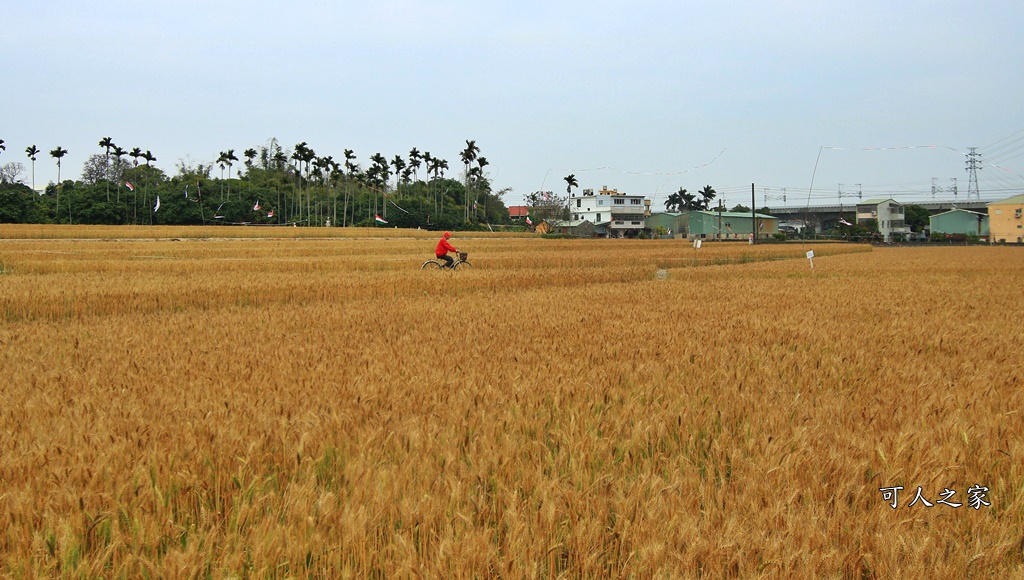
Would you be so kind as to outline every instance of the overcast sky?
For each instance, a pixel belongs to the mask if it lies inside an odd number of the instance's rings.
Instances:
[[[195,1],[153,2],[50,0],[6,3],[0,40],[5,82],[0,95],[0,135],[7,147],[0,164],[18,160],[31,168],[24,148],[34,144],[44,151],[36,163],[37,186],[56,179],[56,164],[47,152],[59,145],[71,151],[63,160],[62,177],[79,177],[86,157],[102,151],[97,142],[108,135],[121,147],[151,150],[158,166],[173,176],[178,160],[212,163],[223,150],[257,148],[275,136],[287,149],[303,140],[318,154],[340,159],[349,147],[364,165],[373,153],[407,156],[413,146],[448,160],[453,178],[462,172],[459,153],[472,138],[487,159],[495,188],[511,187],[508,206],[535,190],[565,191],[564,175],[575,172],[581,189],[607,187],[655,197],[655,206],[681,187],[694,191],[711,184],[730,204],[749,203],[752,182],[758,204],[780,205],[784,187],[788,206],[837,203],[839,188],[868,197],[931,198],[932,178],[945,190],[956,177],[959,199],[967,196],[968,182],[964,152],[979,147],[981,198],[1004,198],[1024,191],[1024,34],[1024,4],[1018,0],[942,1],[728,0],[704,3],[618,0],[479,2],[417,0],[249,2]]]

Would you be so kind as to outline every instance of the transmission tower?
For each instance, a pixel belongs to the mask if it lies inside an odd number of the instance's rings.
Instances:
[[[977,178],[977,170],[982,169],[981,158],[981,154],[977,152],[977,147],[970,147],[966,162],[967,167],[966,169],[969,175],[968,200],[973,198],[980,201],[980,195]]]

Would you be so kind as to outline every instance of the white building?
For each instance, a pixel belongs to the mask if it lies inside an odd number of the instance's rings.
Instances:
[[[593,189],[584,189],[581,194],[571,194],[569,203],[572,220],[587,220],[594,224],[597,232],[603,233],[609,237],[622,237],[635,235],[645,228],[645,218],[650,215],[650,201],[642,195],[629,195],[604,187],[595,193]]]
[[[905,211],[903,205],[891,199],[874,199],[861,202],[857,204],[857,224],[862,225],[869,220],[873,219],[877,221],[879,231],[884,241],[891,242],[893,235],[905,235],[910,233],[910,228],[905,225]]]

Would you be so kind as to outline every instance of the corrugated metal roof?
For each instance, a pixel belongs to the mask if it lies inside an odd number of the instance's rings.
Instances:
[[[706,210],[700,210],[702,211],[690,212],[693,213],[698,213],[712,216],[717,218],[720,214],[722,217],[737,218],[751,218],[751,212],[721,212]],[[756,217],[760,219],[779,219],[775,216],[767,215],[768,214],[755,213]]]
[[[1024,194],[1020,194],[1001,200],[988,203],[991,205],[1017,204],[1024,204]]]
[[[977,215],[986,216],[987,218],[987,214],[958,208],[954,208],[954,209],[943,212],[935,214],[929,217],[933,218],[945,215],[956,212],[960,212]]]

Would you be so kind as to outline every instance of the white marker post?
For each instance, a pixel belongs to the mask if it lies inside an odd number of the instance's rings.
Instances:
[[[814,270],[813,261],[814,254],[813,250],[810,250],[806,252],[806,256],[809,261],[811,269]]]
[[[693,266],[696,266],[697,258],[697,251],[701,246],[702,242],[699,238],[694,240],[693,246],[694,250],[693,257]]]

